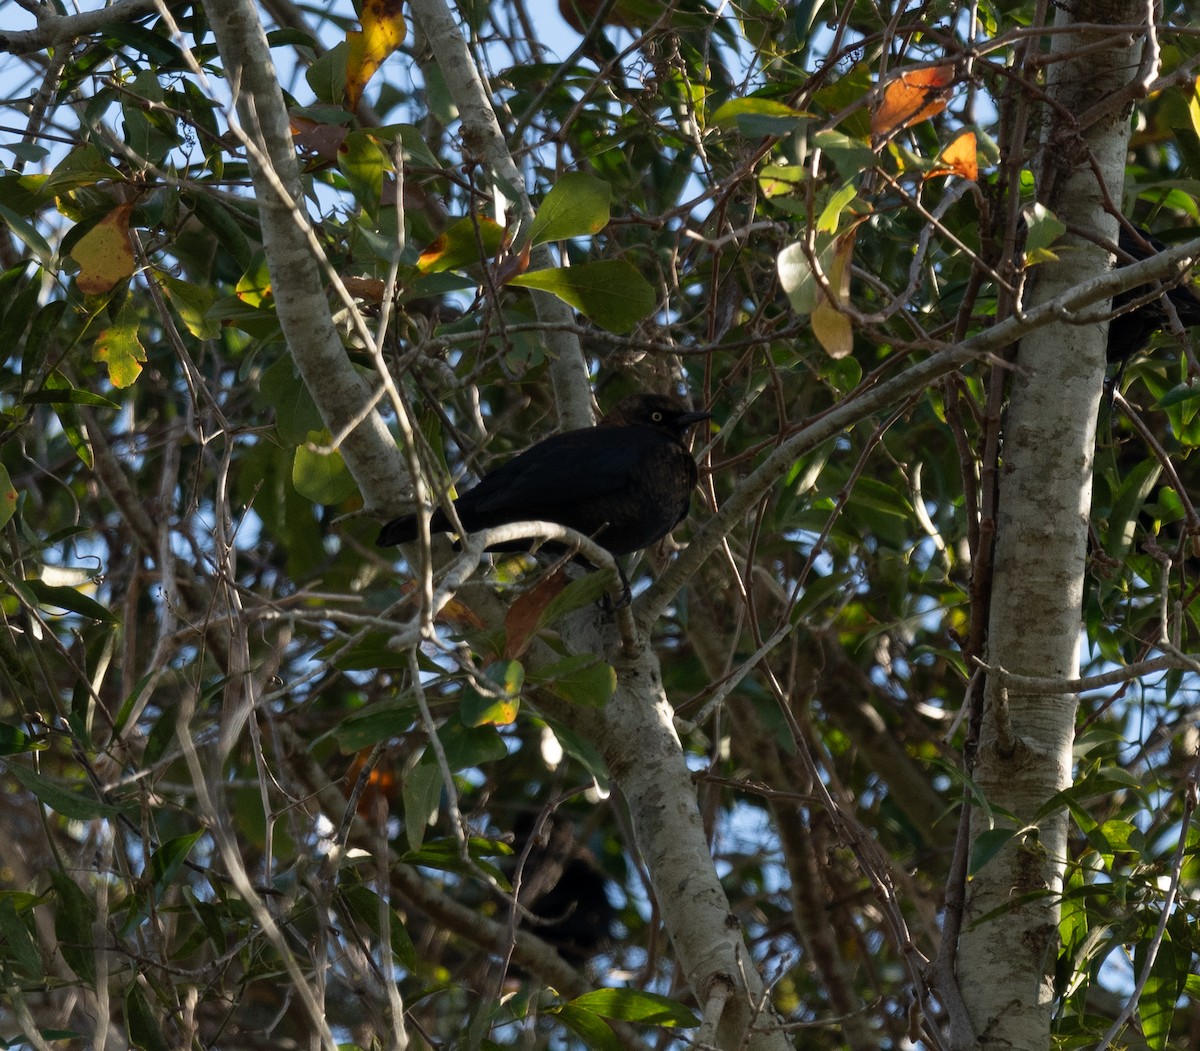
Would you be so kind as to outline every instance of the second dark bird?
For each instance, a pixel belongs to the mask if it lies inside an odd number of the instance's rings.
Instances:
[[[680,400],[668,395],[638,394],[625,397],[598,426],[565,432],[548,437],[484,476],[477,485],[460,495],[453,505],[464,530],[472,532],[517,521],[542,520],[566,526],[592,538],[616,557],[645,548],[659,541],[686,516],[698,476],[695,460],[683,441],[694,425],[711,417],[709,412],[691,410]],[[388,546],[416,540],[418,526],[416,514],[390,520],[382,529],[376,543]],[[440,507],[431,516],[432,532],[450,532],[455,528]],[[500,546],[504,550],[527,550],[533,541]]]
[[[1107,342],[1107,357],[1110,362],[1123,361],[1145,348],[1154,332],[1169,327],[1169,319],[1163,302],[1164,296],[1114,317],[1109,322]],[[1174,308],[1182,325],[1186,328],[1200,324],[1200,299],[1189,280],[1170,288],[1164,295]],[[1149,251],[1122,225],[1119,235],[1119,247],[1136,262],[1151,257],[1154,253],[1163,251],[1167,246],[1144,231],[1138,231],[1153,250]],[[1153,291],[1149,285],[1143,285],[1119,294],[1113,298],[1112,309],[1116,311]],[[1124,262],[1118,259],[1118,267]]]

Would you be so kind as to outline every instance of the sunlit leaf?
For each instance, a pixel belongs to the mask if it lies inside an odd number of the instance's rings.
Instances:
[[[945,89],[954,82],[955,70],[953,64],[939,66],[902,72],[886,85],[872,114],[871,129],[873,137],[880,138],[904,127],[908,127],[937,115],[945,108],[949,100],[949,92]]]
[[[464,691],[460,707],[460,718],[466,727],[475,727],[486,725],[508,725],[515,721],[520,708],[520,696],[524,678],[524,669],[520,662],[515,660],[506,660],[495,663],[485,670],[486,683],[469,684]]]
[[[569,1001],[572,1005],[586,1009],[604,1018],[649,1025],[691,1027],[699,1026],[700,1021],[692,1010],[679,1002],[658,994],[631,988],[603,988],[586,993]]]
[[[554,1008],[547,1009],[546,1013],[555,1018],[582,1039],[594,1051],[622,1051],[623,1045],[609,1026],[597,1013],[567,1003]]]
[[[737,129],[749,135],[784,134],[797,129],[810,114],[796,109],[774,99],[758,97],[746,97],[726,101],[710,114],[708,121],[723,130]]]
[[[651,314],[658,302],[654,289],[634,267],[624,260],[602,260],[565,268],[552,268],[524,273],[513,278],[509,284],[550,292],[585,315],[603,329],[618,334],[626,333]]]
[[[139,340],[140,323],[133,300],[129,298],[123,306],[115,322],[99,333],[93,346],[93,359],[107,365],[110,381],[116,388],[126,388],[134,383],[142,371],[141,363],[147,360],[145,350]]]
[[[953,173],[971,181],[978,181],[978,160],[977,141],[974,132],[968,130],[961,133],[940,153],[938,160],[939,167],[935,167],[933,174]]]
[[[399,48],[406,36],[406,25],[404,21],[402,0],[363,0],[361,10],[361,31],[347,32],[348,51],[346,60],[345,93],[347,105],[352,110],[357,108],[365,87],[387,57]]]
[[[538,210],[530,231],[530,242],[535,245],[550,241],[592,235],[601,231],[609,223],[612,187],[602,180],[583,172],[568,172],[561,177],[548,192]]]
[[[80,266],[76,281],[79,288],[85,295],[100,295],[113,289],[116,284],[132,275],[135,268],[135,258],[129,231],[129,221],[133,208],[132,204],[123,204],[115,208],[74,244],[70,254]]]
[[[220,323],[208,315],[215,301],[215,292],[211,287],[177,279],[163,273],[156,273],[155,278],[165,293],[171,305],[190,333],[199,339],[215,339],[220,333]]]
[[[837,307],[849,304],[851,264],[855,239],[851,233],[838,239],[834,256],[827,275],[829,288],[820,288],[820,297],[811,317],[812,330],[825,351],[833,360],[848,356],[853,351],[853,330],[850,318]]]
[[[316,435],[316,441],[311,440],[297,447],[293,463],[292,480],[298,493],[317,504],[332,506],[340,504],[356,491],[356,483],[346,466],[343,456],[338,450],[320,447],[317,442],[329,441],[328,432],[321,432]]]

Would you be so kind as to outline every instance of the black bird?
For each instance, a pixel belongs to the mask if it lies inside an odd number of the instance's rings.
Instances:
[[[539,839],[530,847],[529,840],[537,822],[535,813],[525,812],[519,815],[514,828],[514,849],[518,855],[528,852],[521,871],[519,900],[539,922],[528,923],[527,929],[552,945],[567,962],[578,968],[612,942],[616,913],[607,894],[609,879],[598,866],[592,853],[577,840],[575,826],[559,811],[542,824]]]
[[[1109,323],[1107,342],[1107,358],[1109,362],[1124,361],[1145,348],[1154,332],[1168,327],[1170,321],[1161,297],[1144,305],[1113,317]],[[1173,287],[1165,293],[1185,329],[1200,324],[1200,298],[1189,281]],[[1122,224],[1118,242],[1120,249],[1136,262],[1151,257],[1154,253],[1163,251],[1167,246],[1144,231],[1139,230],[1140,235],[1155,251],[1150,253]],[[1111,308],[1115,311],[1153,291],[1150,285],[1142,285],[1114,296]],[[1125,261],[1118,261],[1119,267]]]
[[[468,533],[518,521],[542,520],[566,526],[592,538],[616,557],[648,547],[664,537],[686,516],[698,475],[695,461],[683,441],[692,426],[711,417],[707,411],[692,411],[675,396],[641,394],[626,396],[598,426],[565,432],[548,437],[488,474],[453,502],[461,525]],[[415,540],[418,532],[417,516],[411,513],[384,524],[376,542],[381,547]],[[451,532],[455,528],[440,507],[431,516],[432,532]],[[497,546],[498,550],[528,550],[534,540]]]

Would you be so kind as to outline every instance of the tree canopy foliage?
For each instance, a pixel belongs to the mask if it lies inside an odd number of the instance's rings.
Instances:
[[[0,857],[0,1036],[16,1047],[657,1047],[953,1048],[999,1044],[1007,1023],[973,991],[986,982],[1024,1009],[1045,1046],[1185,1046],[1200,1024],[1195,845],[1197,663],[1196,360],[1176,311],[1134,356],[1115,346],[1101,397],[1110,298],[1135,311],[1187,278],[1197,245],[1116,270],[1118,214],[1170,250],[1200,227],[1200,43],[1195,5],[1056,12],[1051,4],[790,5],[774,0],[483,2],[295,6],[288,0],[119,0],[72,14],[30,2],[1,34],[0,224],[0,769],[6,801]],[[554,430],[584,426],[636,389],[680,393],[715,417],[695,438],[701,485],[673,538],[628,564],[635,601],[613,610],[611,566],[591,573],[427,536],[397,552],[374,546],[381,519],[434,505]],[[1078,577],[1028,575],[1065,612],[1078,668],[1001,666],[988,617],[1046,539],[1004,514],[1064,499],[1081,507]],[[1005,406],[1014,386],[1056,400],[1041,363],[1058,345],[1057,367],[1088,379],[1095,439],[1044,424],[1045,477],[1024,475]],[[1019,784],[1042,718],[1065,726],[1070,770],[1014,803],[992,781]],[[1071,107],[1058,86],[1091,56],[1125,84]],[[1101,186],[1095,205],[1062,189],[1068,167]],[[1007,956],[1003,930],[1019,920],[1043,932]],[[998,522],[1018,537],[1013,564],[992,561]],[[1055,631],[1033,613],[1004,636]],[[1117,152],[1124,185],[1103,177],[1105,147]]]

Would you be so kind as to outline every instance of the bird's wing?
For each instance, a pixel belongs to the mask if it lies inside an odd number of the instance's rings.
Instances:
[[[480,513],[529,512],[533,518],[537,509],[572,503],[620,490],[627,482],[647,448],[643,427],[634,429],[601,427],[568,432],[547,438],[486,476],[462,498],[470,498],[472,509]],[[651,442],[658,439],[651,431]]]

